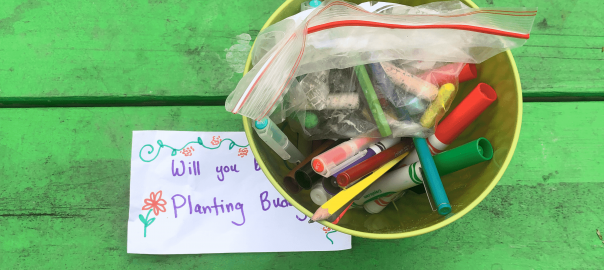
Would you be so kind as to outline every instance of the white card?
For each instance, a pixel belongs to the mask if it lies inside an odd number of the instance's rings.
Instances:
[[[260,252],[315,251],[343,250],[351,248],[351,236],[332,230],[317,223],[308,224],[308,218],[288,203],[268,181],[256,162],[243,132],[193,132],[171,131],[133,131],[131,167],[130,204],[128,226],[127,253],[154,254],[182,254]]]

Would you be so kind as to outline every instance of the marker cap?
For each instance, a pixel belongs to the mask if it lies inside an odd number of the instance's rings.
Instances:
[[[311,163],[307,163],[307,164],[303,166],[295,172],[295,179],[297,182],[302,188],[307,190],[312,188],[313,184],[321,180],[323,177],[315,172],[312,167]]]
[[[475,64],[466,64],[462,69],[458,77],[459,83],[474,79],[477,77],[477,73],[476,66]]]
[[[327,202],[327,201],[333,197],[333,195],[328,194],[323,187],[323,183],[321,182],[317,182],[313,187],[310,193],[311,200],[316,204],[318,205],[322,205]]]
[[[322,181],[323,187],[328,194],[334,195],[341,191],[341,189],[337,184],[336,178],[334,177],[329,177],[327,178],[323,178]]]
[[[449,144],[453,141],[492,103],[497,99],[497,95],[494,89],[486,83],[480,83],[450,112],[448,116],[439,123],[435,131],[435,135],[443,144]]]
[[[288,193],[291,194],[295,194],[299,193],[302,189],[302,187],[298,184],[294,178],[287,176],[285,176],[283,181],[283,185]]]
[[[494,151],[490,142],[482,137],[475,140],[450,150],[446,151],[434,156],[434,162],[440,176],[445,175],[479,163],[481,162],[490,160],[493,156]]]
[[[452,209],[450,204],[448,203],[443,203],[437,206],[438,210],[437,210],[440,215],[446,215],[450,213],[451,213]]]
[[[333,170],[340,164],[382,139],[382,138],[359,137],[361,138],[355,138],[345,142],[317,156],[311,161],[312,167],[316,172],[324,176],[330,176],[337,171]]]

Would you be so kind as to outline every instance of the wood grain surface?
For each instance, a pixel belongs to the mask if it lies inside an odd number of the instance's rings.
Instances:
[[[463,218],[440,230],[413,238],[383,241],[353,238],[353,250],[332,252],[229,254],[161,256],[126,254],[126,240],[128,211],[131,135],[133,130],[242,131],[241,117],[224,112],[223,107],[159,107],[2,109],[0,115],[0,184],[3,188],[0,194],[0,262],[3,268],[41,269],[56,268],[99,269],[148,269],[152,268],[209,269],[349,269],[370,268],[401,269],[546,269],[556,268],[600,269],[604,247],[595,234],[595,228],[604,229],[604,206],[599,198],[604,186],[603,171],[598,158],[604,150],[604,144],[594,138],[604,137],[603,119],[597,115],[602,111],[600,102],[567,102],[563,103],[528,103],[524,105],[525,115],[519,143],[513,160],[499,184],[484,201]]]

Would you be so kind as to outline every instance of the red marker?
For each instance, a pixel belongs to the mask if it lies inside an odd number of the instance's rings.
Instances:
[[[479,83],[464,99],[447,117],[438,124],[434,135],[430,136],[427,140],[430,151],[433,155],[437,154],[443,151],[492,103],[497,99],[497,95],[494,89],[486,83]],[[419,159],[416,151],[414,151],[400,163],[403,166],[412,164],[420,160]]]
[[[442,85],[446,83],[455,83],[455,78],[460,67],[460,65],[464,65],[459,73],[458,78],[459,83],[467,81],[473,79],[477,77],[476,65],[472,64],[452,63],[430,71],[426,72],[419,76],[421,78],[431,83],[438,85]]]
[[[411,138],[403,138],[401,142],[362,162],[355,166],[341,173],[337,177],[338,186],[345,187],[351,183],[370,173],[397,157],[409,152],[414,147]]]

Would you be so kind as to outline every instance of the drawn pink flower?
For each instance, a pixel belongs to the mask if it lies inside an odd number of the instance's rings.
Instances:
[[[150,198],[148,199],[144,199],[145,204],[142,208],[142,210],[148,210],[152,208],[155,215],[156,215],[157,217],[160,212],[166,212],[166,207],[165,209],[166,202],[163,198],[161,200],[162,192],[161,190],[156,193],[152,192],[150,194]]]

